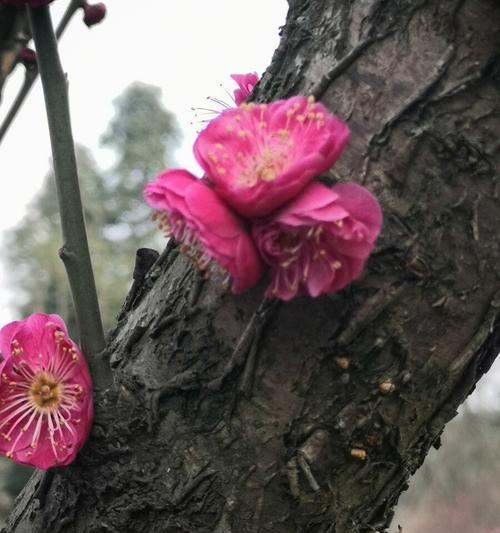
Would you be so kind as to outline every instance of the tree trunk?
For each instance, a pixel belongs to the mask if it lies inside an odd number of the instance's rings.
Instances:
[[[333,179],[362,182],[382,200],[385,219],[383,231],[363,279],[330,298],[302,299],[279,305],[261,304],[263,286],[236,297],[205,281],[174,245],[169,245],[142,281],[137,280],[107,347],[114,383],[96,394],[96,416],[91,438],[73,466],[33,477],[16,504],[5,531],[12,532],[319,533],[350,533],[386,531],[399,495],[460,405],[500,350],[500,205],[495,170],[500,164],[500,5],[494,0],[377,0],[292,0],[280,45],[258,89],[257,99],[270,100],[298,93],[313,94],[350,123],[351,140],[332,173]]]

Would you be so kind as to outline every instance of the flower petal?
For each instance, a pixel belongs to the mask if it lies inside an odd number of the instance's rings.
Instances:
[[[253,90],[255,86],[258,82],[259,78],[258,74],[254,72],[255,73],[241,74],[232,74],[231,77],[238,85],[238,89],[234,89],[234,99],[237,106],[238,106],[246,100]]]
[[[339,203],[349,212],[349,216],[358,221],[364,224],[368,231],[367,236],[372,242],[376,239],[381,229],[383,218],[382,211],[379,203],[373,194],[365,188],[355,183],[343,183],[335,185],[332,189],[339,197]]]
[[[197,229],[197,236],[208,254],[213,258],[231,275],[233,292],[239,293],[255,285],[262,274],[262,264],[251,238],[246,232],[237,216],[230,211],[213,191],[203,183],[199,182],[191,185],[186,191],[185,200]]]

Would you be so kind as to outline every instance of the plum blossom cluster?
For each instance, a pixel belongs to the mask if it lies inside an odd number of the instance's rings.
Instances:
[[[353,183],[327,186],[313,179],[329,169],[338,159],[349,137],[348,126],[311,97],[298,96],[269,103],[245,103],[246,99],[259,79],[254,75],[232,75],[239,87],[235,92],[235,101],[238,107],[224,110],[200,133],[194,145],[194,153],[205,174],[202,180],[182,169],[167,170],[145,187],[145,200],[156,210],[155,217],[165,233],[181,243],[183,249],[210,278],[218,277],[224,285],[231,284],[233,293],[239,293],[254,286],[267,269],[270,281],[265,293],[266,297],[288,300],[300,295],[316,296],[337,291],[360,276],[382,226],[382,214],[378,201],[366,188]]]
[[[92,385],[87,365],[78,347],[69,337],[64,323],[59,316],[36,313],[23,320],[10,323],[0,330],[0,348],[2,359],[0,366],[0,453],[20,464],[32,465],[44,470],[52,467],[70,464],[87,439],[93,416]]]

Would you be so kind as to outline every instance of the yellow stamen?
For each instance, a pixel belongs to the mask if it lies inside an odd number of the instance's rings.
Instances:
[[[30,399],[36,407],[43,411],[50,411],[60,403],[64,390],[64,386],[54,376],[47,372],[40,372],[33,381],[28,392],[28,395]]]

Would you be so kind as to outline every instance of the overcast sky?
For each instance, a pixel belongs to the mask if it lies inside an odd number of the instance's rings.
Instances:
[[[287,0],[255,0],[251,2],[240,0],[185,0],[178,2],[159,0],[107,0],[108,15],[104,22],[88,30],[77,13],[60,42],[60,55],[69,80],[71,110],[75,141],[90,147],[101,166],[110,165],[111,153],[99,149],[99,138],[113,114],[112,101],[132,82],[139,81],[159,86],[162,90],[164,106],[176,114],[184,134],[184,142],[175,159],[182,165],[197,173],[191,150],[196,128],[191,107],[204,106],[208,95],[225,97],[223,87],[232,92],[233,84],[229,77],[231,73],[264,72],[279,41],[279,27],[285,23]],[[2,232],[17,223],[24,214],[28,203],[39,188],[49,167],[50,149],[41,87],[38,81],[0,147],[0,255],[2,248]],[[0,325],[19,318],[8,305],[16,291],[6,287],[4,265],[0,264]],[[498,406],[500,370],[496,370],[482,386],[474,404]],[[5,86],[0,118],[5,114],[22,81],[22,68],[18,69]],[[70,1],[56,0],[51,7],[55,24]]]

